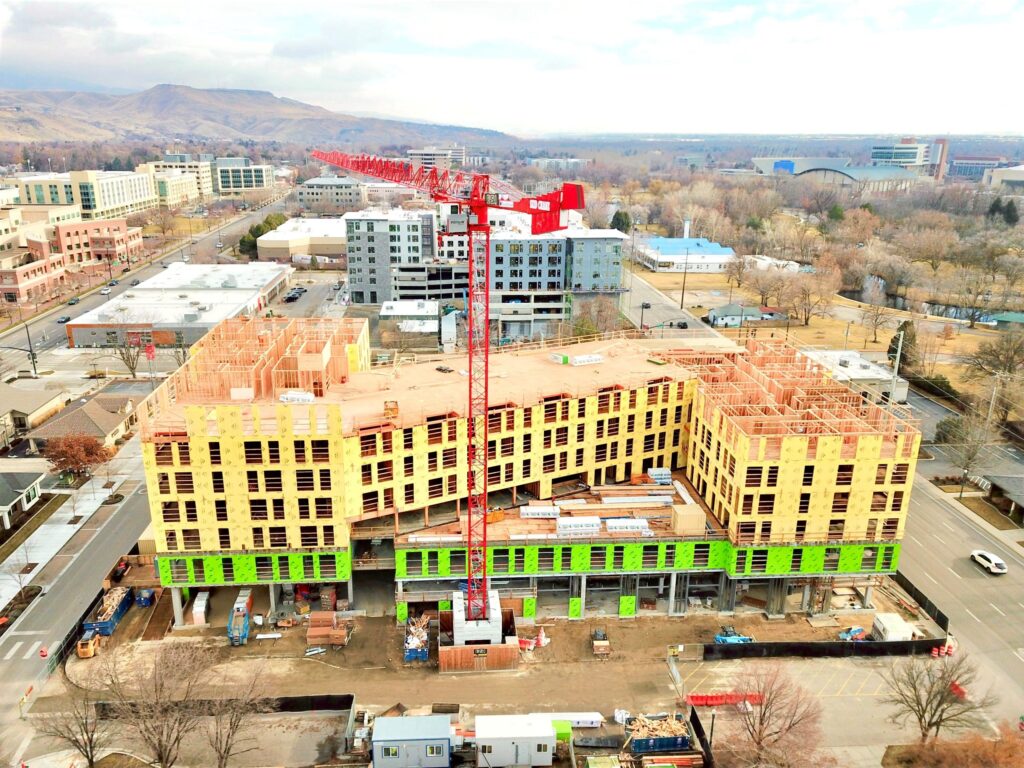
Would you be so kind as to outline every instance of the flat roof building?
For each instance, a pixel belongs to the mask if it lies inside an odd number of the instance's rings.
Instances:
[[[804,352],[806,356],[823,367],[835,381],[845,385],[869,401],[877,403],[888,403],[893,387],[893,368],[869,360],[854,351],[809,349]],[[907,380],[897,376],[895,382],[895,389],[891,399],[898,403],[906,403],[909,386]]]
[[[18,185],[21,204],[70,205],[79,206],[83,220],[124,218],[132,214],[157,207],[158,201],[155,181],[151,173],[143,172],[121,172],[88,170],[65,173],[38,173],[20,174],[1,180],[5,183]]]
[[[345,267],[347,252],[347,221],[344,217],[336,218],[312,218],[296,217],[288,220],[277,228],[257,238],[257,248],[258,258],[262,261],[290,262],[295,255],[317,256],[339,259],[341,268]]]
[[[656,272],[681,272],[712,273],[724,272],[728,266],[736,257],[733,248],[702,238],[685,237],[679,238],[656,237],[643,240],[636,249],[636,260],[649,269]]]
[[[154,161],[148,164],[157,172],[179,171],[190,174],[195,178],[197,191],[200,200],[210,200],[214,195],[213,160],[212,155],[200,155],[196,156],[185,153],[165,153],[162,160]]]
[[[297,187],[297,198],[299,203],[311,209],[329,211],[333,209],[353,210],[365,207],[368,202],[367,188],[365,184],[350,177],[322,176],[305,181]]]
[[[989,169],[984,172],[984,184],[994,189],[1003,191],[1007,193],[1018,194],[1024,190],[1024,164],[1015,166],[1003,168]]]
[[[123,344],[128,337],[142,344],[170,347],[189,347],[203,337],[206,333],[226,319],[257,314],[286,289],[292,267],[271,263],[201,265],[174,262],[165,270],[64,325],[69,347],[108,347]]]
[[[274,169],[272,165],[263,165],[253,164],[249,158],[237,157],[217,157],[214,166],[214,183],[215,191],[222,195],[242,194],[263,189],[269,189],[273,187],[275,179]]]

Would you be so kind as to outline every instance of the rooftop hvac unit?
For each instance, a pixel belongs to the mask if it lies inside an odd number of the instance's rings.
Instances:
[[[591,535],[599,533],[601,528],[600,518],[595,516],[582,516],[571,518],[559,518],[556,523],[556,533],[560,536],[587,535]]]
[[[192,312],[187,312],[183,314],[183,318],[184,322],[196,322],[200,319],[198,313]]]
[[[591,365],[603,362],[603,356],[599,354],[590,354],[586,355],[580,355],[572,356],[569,360],[570,365],[575,366]]]
[[[558,519],[560,515],[559,507],[555,506],[524,506],[520,508],[520,517],[526,519]]]
[[[193,301],[189,302],[190,306],[199,306],[200,302],[198,301]]]
[[[201,305],[198,307],[199,311],[209,311],[212,309],[212,305],[208,304],[204,304],[206,305]]]
[[[850,365],[850,360],[845,358],[840,358],[838,362],[839,366],[842,367],[847,367],[847,369]]]

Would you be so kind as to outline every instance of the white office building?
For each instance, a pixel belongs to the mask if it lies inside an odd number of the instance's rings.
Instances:
[[[298,202],[304,206],[315,209],[319,208],[328,209],[336,208],[357,209],[365,207],[368,201],[367,189],[366,185],[350,177],[324,176],[307,180],[297,187]]]

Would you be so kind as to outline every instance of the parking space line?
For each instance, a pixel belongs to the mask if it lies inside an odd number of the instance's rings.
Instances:
[[[859,687],[854,695],[858,696],[862,695],[863,690],[866,685],[874,679],[875,675],[874,671],[871,670]]]
[[[5,661],[9,661],[15,654],[24,641],[17,641],[7,652],[3,659]]]
[[[816,693],[817,696],[822,696],[825,690],[828,688],[831,681],[835,676],[837,672],[832,671],[829,676],[821,687]]]
[[[1006,617],[1006,614],[997,606],[993,603],[990,602],[990,604],[1001,616]]]
[[[838,697],[843,695],[843,691],[849,682],[853,677],[856,671],[854,670],[849,673],[849,674],[833,695]]]

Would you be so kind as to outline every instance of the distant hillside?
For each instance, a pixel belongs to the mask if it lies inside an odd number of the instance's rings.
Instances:
[[[200,89],[177,85],[158,85],[141,92],[118,95],[91,92],[14,90],[0,91],[0,141],[86,141],[120,139],[153,140],[251,140],[348,145],[358,148],[389,144],[419,144],[454,141],[460,143],[489,146],[512,141],[512,137],[499,132],[465,127],[427,124],[351,116],[260,91],[220,89]]]

